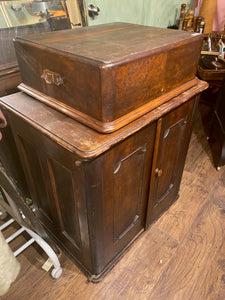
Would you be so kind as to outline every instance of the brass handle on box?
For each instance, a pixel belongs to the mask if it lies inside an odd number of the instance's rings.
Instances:
[[[54,84],[58,86],[62,85],[63,84],[63,80],[60,74],[58,73],[56,73],[52,71],[45,69],[42,74],[41,76],[42,80],[43,78],[47,84]]]
[[[162,169],[160,169],[156,168],[155,170],[155,174],[159,177],[162,175]]]

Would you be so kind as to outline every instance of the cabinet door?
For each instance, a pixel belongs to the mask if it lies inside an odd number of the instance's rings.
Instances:
[[[102,272],[106,266],[112,262],[132,241],[136,237],[144,230],[145,226],[146,213],[150,175],[154,144],[156,124],[154,123],[134,134],[105,153],[91,164],[87,166],[85,182],[88,187],[87,192],[87,199],[89,216],[90,232],[92,249],[96,249],[94,256],[94,270],[95,274]]]
[[[147,227],[162,214],[178,197],[178,193],[183,170],[187,151],[190,139],[194,108],[195,106],[195,97],[158,120],[153,162],[150,187],[149,199],[146,224]]]

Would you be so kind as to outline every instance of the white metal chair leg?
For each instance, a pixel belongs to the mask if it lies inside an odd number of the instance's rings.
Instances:
[[[0,201],[2,213],[6,211],[13,217],[11,219],[0,227],[0,230],[2,230],[11,224],[15,219],[21,228],[11,236],[6,239],[10,242],[25,230],[29,234],[31,238],[27,242],[14,252],[15,256],[19,254],[35,241],[37,242],[39,246],[43,249],[48,256],[52,263],[54,267],[51,273],[52,278],[59,278],[62,273],[62,269],[60,263],[56,254],[52,247],[39,235],[43,234],[45,236],[46,234],[43,229],[40,225],[35,219],[32,212],[31,213],[30,208],[25,205],[25,199],[18,189],[16,185],[6,173],[4,169],[0,163],[0,169],[1,189],[0,191],[4,193],[7,201],[3,201],[5,200],[0,197]],[[31,226],[37,230],[38,234],[32,230],[27,227]],[[26,227],[26,222],[28,224]],[[51,241],[48,242],[51,244]]]
[[[56,279],[60,277],[62,273],[62,269],[59,261],[57,256],[54,251],[41,237],[31,230],[23,226],[23,227],[26,231],[39,245],[46,253],[52,262],[54,267],[54,268],[51,273],[51,276]]]
[[[9,243],[18,236],[24,231],[25,231],[30,235],[31,239],[29,240],[13,253],[15,257],[17,256],[34,242],[36,242],[45,252],[48,256],[52,263],[54,267],[51,273],[51,276],[56,279],[60,277],[62,273],[62,269],[59,261],[57,256],[54,251],[44,239],[43,239],[37,234],[33,231],[25,227],[20,225],[22,227],[19,229],[6,239],[6,242]],[[10,220],[9,220],[1,226],[0,227],[1,231],[6,228],[15,221],[12,217]]]
[[[8,214],[4,208],[0,205],[0,220],[4,220],[8,215]]]
[[[11,220],[10,218],[7,222],[0,226],[0,229],[1,231],[6,228],[15,221],[12,217]]]

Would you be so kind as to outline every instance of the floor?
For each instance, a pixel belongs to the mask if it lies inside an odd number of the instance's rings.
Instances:
[[[0,299],[5,300],[115,300],[156,300],[161,299],[172,300],[192,300],[225,299],[225,166],[219,172],[214,168],[210,151],[199,113],[198,113],[193,132],[183,175],[180,191],[180,197],[170,208],[148,231],[143,234],[105,278],[98,284],[88,283],[86,278],[72,262],[63,253],[60,259],[63,269],[62,275],[58,280],[51,278],[50,273],[44,271],[41,267],[47,258],[45,254],[36,246],[31,246],[18,257],[21,267],[21,271],[17,280],[12,285],[8,293]],[[202,111],[207,111],[204,104],[200,106]]]

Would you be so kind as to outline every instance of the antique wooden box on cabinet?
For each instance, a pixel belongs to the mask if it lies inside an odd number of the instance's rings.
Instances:
[[[23,93],[18,93],[1,99],[0,105],[6,114],[8,121],[11,126],[30,189],[31,195],[36,207],[36,211],[45,226],[54,237],[93,281],[98,281],[101,276],[114,265],[117,260],[132,242],[178,198],[179,187],[190,137],[194,113],[199,93],[206,87],[206,83],[200,81],[196,85],[113,133],[107,134],[102,134],[70,118]]]
[[[123,23],[114,23],[51,33],[46,33],[18,38],[14,42],[23,83],[18,87],[32,96],[77,120],[101,132],[112,132],[118,129],[184,91],[198,83],[195,77],[202,43],[202,36],[195,33]]]

